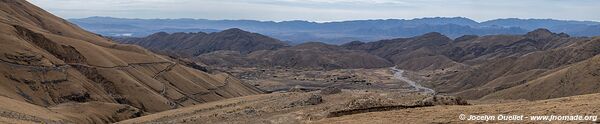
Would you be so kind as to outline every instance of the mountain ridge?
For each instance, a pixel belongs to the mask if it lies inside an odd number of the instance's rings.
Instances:
[[[197,19],[134,19],[103,17],[91,17],[93,18],[70,19],[70,21],[87,29],[106,36],[115,36],[125,34],[130,34],[137,37],[146,36],[155,32],[163,31],[176,32],[193,32],[213,30],[223,30],[231,28],[238,28],[249,31],[263,34],[295,44],[312,41],[319,41],[326,42],[330,44],[341,44],[356,40],[365,41],[369,42],[397,37],[409,37],[421,35],[430,32],[440,32],[449,37],[456,38],[465,35],[490,35],[507,34],[511,35],[524,34],[531,30],[539,28],[546,28],[554,32],[564,32],[576,36],[591,36],[600,35],[597,30],[600,24],[600,22],[544,19],[516,19],[512,18],[491,20],[479,22],[463,17],[435,17],[408,19],[381,19],[323,22],[297,21],[282,21],[278,22],[272,21],[240,20],[219,20]],[[122,29],[123,25],[128,25],[129,29]],[[121,25],[116,27],[110,25]]]
[[[174,33],[170,34],[163,32],[156,33],[144,38],[112,38],[117,42],[129,44],[135,44],[143,46],[153,51],[165,54],[171,56],[176,56],[213,66],[226,67],[234,67],[238,66],[247,67],[270,67],[277,66],[295,68],[331,69],[350,68],[371,68],[391,66],[389,62],[382,58],[365,53],[362,51],[350,50],[334,45],[318,42],[306,42],[301,44],[290,46],[276,39],[255,33],[248,32],[237,28],[232,28],[220,32],[210,33]],[[221,36],[234,36],[232,37],[219,37]],[[242,38],[242,40],[236,40]]]
[[[303,22],[314,23],[337,23],[348,22],[371,21],[394,21],[398,20],[411,21],[427,20],[436,19],[449,19],[457,21],[455,22],[478,23],[487,23],[495,21],[514,20],[519,20],[526,21],[530,20],[543,21],[556,21],[560,22],[563,21],[579,23],[592,25],[596,24],[600,24],[600,21],[592,21],[572,20],[558,19],[554,19],[546,18],[548,19],[536,18],[500,18],[481,21],[476,21],[472,19],[465,17],[455,16],[457,17],[427,17],[407,19],[396,19],[392,18],[386,19],[359,19],[355,20],[333,21],[326,21],[322,22],[305,20],[296,20],[274,21],[253,20],[251,19],[213,19],[191,18],[126,18],[106,16],[89,16],[91,17],[79,18],[70,18],[66,20],[80,20],[84,19],[101,20],[123,19],[138,20],[199,20],[222,21],[253,21],[262,22],[285,23]],[[436,21],[431,21],[434,22]]]
[[[231,28],[223,31],[210,33],[199,32],[193,33],[185,33],[181,32],[173,33],[159,32],[143,38],[137,38],[117,37],[112,39],[121,43],[130,44],[136,44],[150,49],[160,53],[163,53],[174,56],[189,57],[220,50],[231,50],[238,51],[245,54],[259,50],[271,50],[288,46],[286,43],[260,34],[247,32],[237,28]]]
[[[590,90],[562,90],[558,93],[549,93],[543,95],[533,96],[522,95],[518,96],[508,95],[515,92],[503,91],[515,86],[527,85],[543,79],[539,79],[563,68],[571,66],[579,62],[597,60],[592,58],[599,54],[600,45],[597,37],[571,37],[564,33],[555,33],[545,29],[537,29],[522,35],[498,35],[476,36],[466,36],[452,40],[438,33],[430,33],[426,35],[408,38],[401,38],[364,43],[357,41],[341,45],[347,49],[362,50],[389,60],[400,68],[424,73],[421,75],[439,75],[429,79],[429,87],[433,87],[438,91],[446,93],[453,93],[466,99],[517,99],[521,98],[534,100],[555,98],[563,94],[580,95],[584,92],[589,93],[598,91]],[[594,85],[598,82],[588,81],[597,77],[587,76],[576,79],[583,80],[579,85]],[[502,96],[497,94],[493,92],[502,92]],[[584,65],[589,69],[592,65]],[[589,70],[590,74],[595,71]],[[554,76],[554,79],[561,76]]]

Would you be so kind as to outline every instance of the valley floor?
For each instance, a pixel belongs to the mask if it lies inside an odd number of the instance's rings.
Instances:
[[[342,69],[326,70],[294,69],[279,69],[275,68],[269,69],[247,68],[241,67],[235,67],[233,68],[228,68],[216,69],[230,73],[240,79],[268,92],[285,92],[290,89],[297,88],[308,91],[312,91],[321,89],[325,87],[337,87],[343,89],[352,89],[356,90],[373,89],[385,90],[389,89],[398,90],[405,90],[414,89],[414,86],[410,84],[416,82],[408,79],[416,76],[412,76],[407,77],[400,72],[395,71],[389,68],[357,69]],[[404,77],[406,78],[399,79],[399,78]],[[405,75],[408,72],[404,72]]]

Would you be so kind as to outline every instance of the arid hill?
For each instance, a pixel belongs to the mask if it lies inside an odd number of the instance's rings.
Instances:
[[[248,66],[269,67],[273,67],[277,66],[287,68],[298,68],[302,69],[306,68],[321,69],[358,68],[374,68],[389,67],[393,65],[381,57],[372,55],[360,50],[348,50],[334,45],[330,45],[318,42],[308,42],[291,47],[280,48],[276,50],[265,50],[257,51],[247,54],[242,54],[232,51],[221,51],[200,55],[196,60],[209,65],[230,66]]]
[[[503,98],[518,99],[522,98],[534,100],[538,100],[552,98],[569,96],[585,94],[596,93],[600,92],[600,55],[596,55],[595,57],[561,68],[557,68],[547,72],[540,77],[519,85],[486,95],[483,99],[492,99]]]
[[[108,123],[140,116],[146,114],[228,98],[262,93],[253,87],[246,85],[226,74],[211,74],[185,66],[169,58],[154,54],[138,46],[118,44],[92,33],[86,31],[23,0],[0,0],[0,100],[0,121],[20,123],[26,122],[43,123],[61,122],[72,123]]]
[[[368,68],[387,67],[392,65],[387,60],[369,54],[363,51],[349,50],[333,45],[316,42],[310,42],[290,47],[286,44],[278,40],[260,34],[247,32],[239,29],[234,28],[220,32],[207,34],[202,32],[196,33],[176,33],[170,34],[161,32],[142,38],[112,38],[122,43],[131,44],[136,44],[149,49],[166,55],[187,58],[191,60],[209,65],[225,67],[237,66],[250,67],[269,67],[278,66],[286,68],[303,68],[326,69],[353,68]]]
[[[379,56],[391,61],[393,63],[403,69],[418,70],[429,69],[444,68],[452,66],[461,65],[456,62],[443,55],[440,55],[438,51],[445,49],[448,45],[452,43],[453,40],[439,33],[432,32],[434,33],[428,33],[420,36],[409,38],[402,38],[365,43],[357,41],[342,45],[341,47],[354,50],[363,50],[368,52],[371,54]]]
[[[392,61],[400,68],[416,71],[428,81],[425,85],[433,87],[438,91],[444,93],[453,93],[468,99],[490,98],[511,99],[545,99],[599,92],[593,88],[585,88],[599,86],[598,75],[593,75],[599,70],[594,70],[593,57],[600,54],[600,37],[572,37],[563,33],[553,33],[545,29],[539,29],[523,35],[511,35],[465,36],[452,40],[437,33],[431,33],[416,37],[387,40],[366,43],[358,42],[352,42],[341,46],[349,49],[364,50]],[[573,76],[575,71],[568,71],[570,74],[563,74],[568,70],[574,70],[571,68],[579,68],[577,76]]]
[[[113,38],[117,41],[128,44],[136,44],[149,49],[153,51],[174,56],[189,57],[220,50],[225,50],[238,51],[244,54],[259,50],[271,50],[288,46],[286,43],[260,34],[245,31],[235,28],[209,34],[201,32],[195,33],[174,33],[170,34],[163,32],[156,33],[143,38]]]
[[[400,38],[366,43],[358,41],[351,42],[340,46],[331,45],[315,42],[311,42],[290,47],[283,47],[272,50],[259,50],[247,53],[242,51],[230,50],[221,50],[203,54],[189,59],[214,66],[223,67],[241,66],[246,67],[277,67],[305,69],[309,68],[328,69],[353,68],[375,68],[396,66],[402,69],[416,72],[426,86],[431,87],[442,93],[455,94],[468,99],[494,98],[509,99],[544,99],[598,92],[592,89],[573,89],[569,90],[543,89],[550,91],[558,91],[543,95],[526,96],[512,95],[497,95],[486,97],[487,95],[521,85],[525,85],[562,69],[591,58],[600,53],[600,43],[598,38],[592,37],[572,37],[564,33],[554,33],[544,29],[538,29],[523,35],[492,35],[484,36],[466,35],[455,39],[451,39],[439,33],[429,33],[419,36],[408,38]],[[593,80],[589,82],[580,82],[589,85],[595,85],[596,76],[585,76],[575,80]]]

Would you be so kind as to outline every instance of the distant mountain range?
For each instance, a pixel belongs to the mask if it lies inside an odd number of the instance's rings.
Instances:
[[[400,37],[410,37],[422,35],[431,32],[438,32],[451,38],[456,38],[465,35],[486,35],[509,34],[524,34],[532,30],[539,28],[545,28],[555,32],[564,32],[574,36],[595,36],[600,35],[600,22],[586,21],[572,21],[545,19],[519,19],[515,18],[491,20],[483,22],[479,22],[463,17],[443,17],[410,19],[362,20],[331,22],[287,21],[280,22],[248,20],[217,20],[195,19],[132,19],[105,17],[88,17],[90,18],[72,19],[68,20],[88,30],[106,36],[126,36],[143,37],[158,32],[166,32],[170,33],[179,32],[216,32],[231,28],[240,28],[240,29],[263,34],[294,44],[299,44],[304,42],[315,41],[323,42],[331,44],[341,44],[356,40],[363,41],[375,41],[383,39],[388,39]]]

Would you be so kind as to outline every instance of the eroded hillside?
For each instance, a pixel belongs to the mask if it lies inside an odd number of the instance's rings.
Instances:
[[[493,93],[498,92],[505,95],[493,95],[485,98],[514,99],[528,99],[533,100],[544,99],[599,92],[593,89],[579,88],[570,89],[556,88],[545,88],[529,85],[538,83],[542,80],[553,82],[558,81],[563,83],[552,83],[552,85],[546,85],[542,87],[553,87],[559,85],[598,86],[598,76],[594,76],[596,65],[590,64],[583,65],[578,63],[591,63],[586,61],[594,61],[593,57],[600,54],[600,40],[596,37],[572,37],[563,33],[554,33],[544,29],[539,29],[523,35],[511,35],[465,36],[452,40],[438,33],[431,33],[416,37],[408,38],[402,38],[365,43],[359,42],[352,42],[341,46],[349,49],[364,50],[387,59],[403,69],[414,71],[427,86],[433,88],[442,93],[450,93],[470,99],[479,99]],[[570,76],[556,77],[563,74],[553,74],[564,72],[566,68],[577,68],[577,66],[585,66],[579,68],[591,73],[578,73],[576,77]],[[536,95],[510,95],[514,94],[527,94],[531,92],[513,92],[512,87],[529,87],[528,91],[539,88],[544,92]],[[553,81],[546,79],[553,76]]]
[[[0,95],[4,99],[0,105],[3,112],[19,114],[2,115],[2,118],[15,121],[48,122],[59,121],[77,123],[108,123],[156,112],[222,99],[262,93],[257,89],[246,85],[226,74],[211,74],[182,65],[175,61],[150,52],[138,46],[118,44],[92,33],[88,32],[33,5],[24,0],[2,0],[0,6],[0,41],[2,45],[0,51],[0,90]],[[39,112],[58,113],[53,116],[39,116]],[[87,114],[80,114],[83,110]],[[98,109],[103,106],[107,109]],[[35,109],[45,109],[40,111]]]

